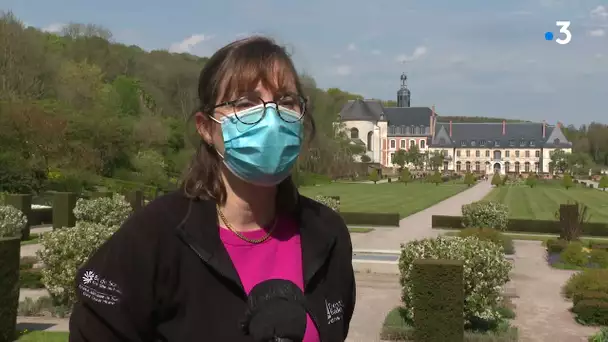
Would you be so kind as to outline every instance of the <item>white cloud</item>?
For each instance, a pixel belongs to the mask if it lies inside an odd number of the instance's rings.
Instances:
[[[346,76],[351,74],[352,72],[352,70],[350,66],[346,65],[340,65],[335,68],[335,74],[342,76]]]
[[[401,63],[410,62],[417,60],[426,55],[428,51],[427,47],[423,46],[419,46],[417,47],[416,47],[411,55],[408,55],[404,54],[400,55],[396,58],[397,62]]]
[[[606,31],[602,29],[595,29],[597,30],[592,30],[588,31],[588,35],[592,37],[602,37],[606,35]]]
[[[371,54],[376,55],[380,55],[381,53],[381,51],[376,49],[374,50],[373,51],[372,49]]]
[[[349,52],[350,51],[354,51],[357,50],[357,46],[353,43],[350,43],[347,48]]]
[[[212,36],[201,34],[195,34],[190,36],[179,42],[172,44],[169,49],[170,52],[180,53],[191,52],[194,47],[195,47],[204,41],[207,41],[213,38]]]
[[[61,23],[53,23],[41,29],[45,32],[53,33],[57,33],[61,32],[66,25],[67,24]]]
[[[591,9],[590,15],[592,18],[607,19],[608,19],[608,7],[602,6],[603,5],[598,5],[597,7],[592,10]]]

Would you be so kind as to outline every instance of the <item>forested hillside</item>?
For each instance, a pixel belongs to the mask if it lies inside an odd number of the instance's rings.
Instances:
[[[198,76],[207,59],[187,54],[176,54],[165,51],[145,51],[138,47],[113,42],[110,31],[94,25],[71,24],[59,34],[46,33],[31,27],[26,28],[12,13],[0,15],[0,147],[0,191],[32,191],[92,186],[105,177],[162,186],[178,177],[192,155],[192,145],[199,143],[196,134],[186,135],[186,120],[195,108]],[[301,159],[300,168],[306,171],[327,174],[339,172],[351,163],[353,152],[343,137],[334,138],[333,120],[346,100],[358,97],[338,89],[320,90],[312,78],[304,76],[306,91],[312,102],[318,130],[314,145]]]

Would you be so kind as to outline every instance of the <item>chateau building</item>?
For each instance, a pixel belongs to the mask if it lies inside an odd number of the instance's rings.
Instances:
[[[377,100],[355,100],[347,102],[340,112],[338,118],[344,125],[353,143],[365,146],[367,155],[373,163],[377,163],[385,167],[393,167],[392,158],[399,149],[409,150],[413,146],[417,146],[421,153],[440,153],[444,154],[443,171],[499,173],[521,173],[528,172],[545,173],[550,172],[549,167],[551,153],[558,148],[569,154],[573,146],[563,134],[561,124],[551,125],[545,123],[527,122],[509,123],[505,121],[496,123],[480,122],[457,123],[450,121],[445,122],[435,113],[435,107],[410,107],[411,93],[407,86],[407,75],[401,74],[401,87],[397,93],[397,107],[385,107]]]

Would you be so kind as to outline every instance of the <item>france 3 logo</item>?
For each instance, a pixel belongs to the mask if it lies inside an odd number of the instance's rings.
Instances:
[[[556,21],[555,23],[558,28],[559,26],[559,31],[560,37],[556,37],[556,36],[553,32],[549,31],[545,33],[545,40],[550,41],[554,41],[561,45],[565,45],[571,42],[572,34],[569,28],[570,28],[571,22],[569,21]]]

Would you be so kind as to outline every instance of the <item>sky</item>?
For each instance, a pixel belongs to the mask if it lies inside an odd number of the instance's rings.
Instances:
[[[253,34],[267,35],[288,46],[299,70],[313,76],[320,88],[336,87],[369,98],[395,100],[402,72],[407,72],[412,106],[435,106],[439,115],[488,116],[580,125],[593,121],[608,122],[608,0],[520,0],[498,1],[472,0],[244,0],[201,1],[185,0],[106,0],[102,2],[87,0],[0,0],[0,10],[11,11],[26,24],[55,32],[68,22],[99,24],[111,30],[116,41],[138,45],[148,50],[159,49],[209,56],[220,47],[238,38]],[[553,32],[556,38],[563,37],[555,23],[560,20],[571,21],[572,40],[566,46],[545,40],[545,31]]]

